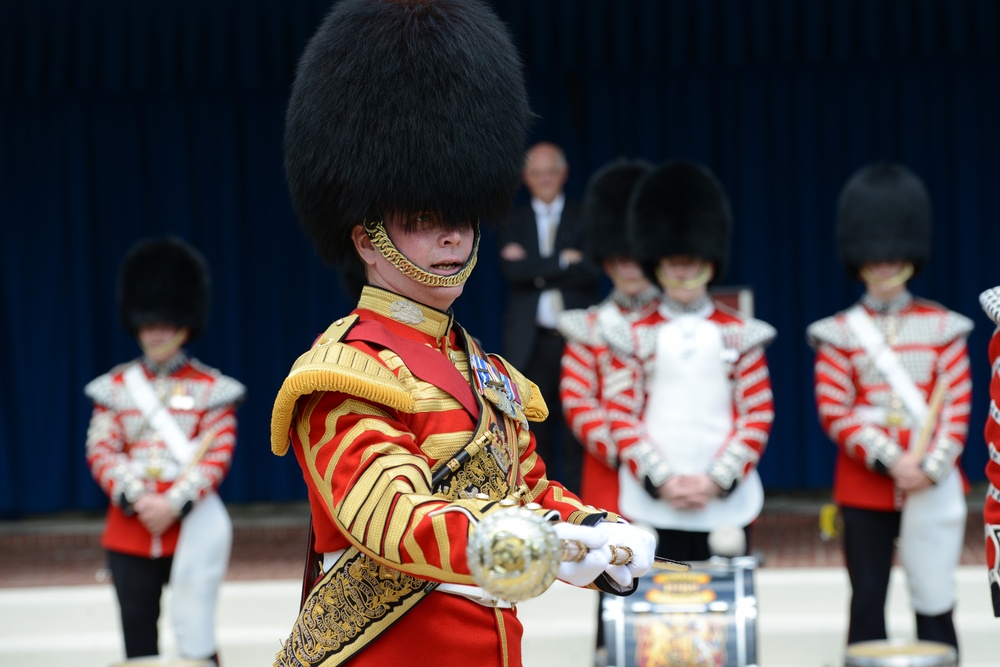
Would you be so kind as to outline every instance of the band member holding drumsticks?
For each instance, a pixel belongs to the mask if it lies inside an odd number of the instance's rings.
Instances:
[[[519,183],[529,112],[517,53],[497,16],[476,0],[342,0],[325,19],[300,59],[286,118],[285,160],[292,200],[301,225],[325,261],[363,270],[367,281],[355,310],[333,323],[294,364],[274,403],[271,446],[278,455],[293,450],[308,488],[315,572],[308,572],[304,605],[288,639],[276,657],[275,665],[405,665],[417,667],[474,663],[487,667],[520,666],[522,628],[513,605],[478,586],[467,550],[479,526],[513,507],[550,521],[568,548],[556,566],[563,582],[629,594],[652,564],[653,538],[607,512],[587,506],[546,475],[528,424],[544,419],[548,411],[534,384],[498,356],[488,354],[455,320],[451,309],[476,262],[481,223],[502,218]],[[500,562],[519,563],[504,547],[521,539],[511,534],[492,545]]]
[[[821,425],[838,448],[833,495],[843,518],[845,559],[852,587],[848,643],[886,639],[885,602],[896,545],[906,573],[918,638],[958,646],[951,612],[955,602],[955,576],[964,537],[966,484],[958,464],[967,434],[971,395],[971,379],[966,339],[973,326],[970,320],[935,303],[913,298],[906,283],[923,268],[929,258],[931,241],[931,206],[927,191],[918,176],[899,164],[878,163],[866,166],[849,178],[840,195],[837,218],[837,241],[841,261],[850,277],[862,280],[866,291],[857,305],[809,326],[806,337],[816,350],[815,375],[817,406]]]
[[[989,483],[984,509],[986,560],[989,570],[989,582],[992,602],[995,616],[1000,617],[1000,287],[994,287],[983,292],[980,296],[980,302],[984,311],[997,326],[989,343],[988,356],[991,367],[990,396],[990,408],[984,431],[989,457],[986,468],[987,479]]]
[[[589,260],[602,268],[612,283],[613,290],[602,303],[589,308],[562,311],[557,326],[566,341],[561,361],[560,399],[567,424],[583,448],[580,496],[585,503],[617,512],[619,491],[618,473],[619,455],[615,437],[623,415],[629,419],[640,407],[626,390],[631,384],[621,380],[643,375],[634,367],[644,365],[643,354],[652,350],[640,350],[635,331],[656,314],[662,292],[644,273],[636,260],[624,228],[630,196],[636,183],[652,167],[643,161],[617,160],[606,165],[591,176],[586,189],[583,206],[584,248]],[[597,656],[595,664],[603,663],[604,642],[603,601],[598,607]]]
[[[660,303],[661,291],[644,273],[636,260],[624,228],[630,195],[636,183],[652,167],[642,161],[616,160],[596,172],[589,180],[584,199],[584,247],[590,261],[603,268],[614,288],[602,303],[589,308],[563,311],[559,319],[559,330],[567,340],[563,354],[560,394],[564,414],[573,433],[584,448],[580,497],[584,502],[617,512],[619,491],[618,472],[619,454],[615,436],[621,415],[633,415],[641,406],[633,402],[619,403],[630,384],[621,381],[642,374],[633,367],[641,366],[651,350],[640,349],[635,331],[654,316]]]
[[[774,327],[713,302],[707,291],[725,273],[731,232],[731,214],[725,191],[709,169],[693,162],[671,161],[657,167],[639,182],[631,198],[628,228],[635,254],[647,276],[660,284],[665,295],[654,316],[635,331],[639,356],[647,361],[636,369],[628,390],[640,412],[615,426],[620,459],[620,510],[630,519],[654,527],[660,537],[656,555],[681,560],[708,560],[713,554],[708,539],[713,532],[724,528],[740,534],[737,556],[745,554],[749,527],[763,506],[763,491],[756,467],[766,447],[774,414],[771,387],[764,349],[776,335]]]
[[[136,339],[144,354],[89,382],[84,392],[95,404],[87,436],[87,461],[94,478],[111,500],[102,539],[119,602],[127,658],[159,655],[157,623],[162,589],[169,581],[172,593],[172,619],[181,658],[219,661],[214,632],[215,608],[219,587],[228,565],[232,526],[216,491],[228,472],[236,442],[236,409],[246,393],[242,384],[186,355],[182,346],[199,336],[205,328],[209,309],[209,273],[202,256],[193,248],[178,239],[166,238],[142,241],[129,252],[121,266],[118,281],[118,298],[122,324]]]

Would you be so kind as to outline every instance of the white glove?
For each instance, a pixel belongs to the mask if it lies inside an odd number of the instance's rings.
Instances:
[[[627,564],[614,566],[609,558],[609,565],[605,570],[609,576],[620,585],[626,588],[631,587],[634,578],[640,577],[648,572],[652,567],[655,552],[656,542],[655,538],[649,531],[624,523],[599,522],[596,527],[600,531],[606,536],[607,544],[615,546],[620,553],[623,546],[631,550],[631,557]],[[613,551],[609,545],[609,551]],[[624,558],[619,555],[619,559]]]
[[[585,557],[579,562],[561,561],[557,575],[558,579],[575,586],[583,587],[592,583],[609,567],[610,559],[610,551],[607,547],[607,538],[604,532],[590,526],[577,525],[564,522],[554,524],[555,533],[560,540],[566,540],[579,541],[588,551]]]

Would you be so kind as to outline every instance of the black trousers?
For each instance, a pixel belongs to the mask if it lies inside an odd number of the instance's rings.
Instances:
[[[846,507],[840,507],[844,528],[844,547],[845,561],[852,588],[848,643],[887,639],[885,607],[895,551],[895,541],[899,534],[901,513],[897,511],[880,511]],[[947,643],[959,649],[951,611],[939,615],[931,616],[916,614],[917,639]]]
[[[126,654],[128,659],[159,654],[157,624],[160,614],[160,606],[162,590],[169,580],[173,557],[166,557],[153,559],[108,551],[108,561],[119,604]]]
[[[561,372],[561,361],[565,340],[554,330],[538,328],[534,347],[527,368],[519,370],[537,385],[549,410],[549,418],[544,422],[530,424],[535,435],[537,452],[546,465],[548,477],[561,483],[572,492],[579,493],[580,487],[583,448],[573,435],[565,420],[559,396],[559,387]]]

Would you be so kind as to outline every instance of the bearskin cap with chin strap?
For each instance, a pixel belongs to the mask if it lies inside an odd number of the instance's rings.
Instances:
[[[203,331],[207,323],[210,303],[210,277],[207,264],[201,254],[190,245],[176,238],[168,238],[140,240],[125,256],[119,269],[117,295],[121,323],[133,336],[137,336],[139,329],[145,325],[166,324],[189,330],[188,341],[197,338]]]
[[[650,280],[656,282],[656,268],[662,258],[674,256],[696,257],[712,263],[714,267],[714,274],[709,284],[715,284],[724,277],[727,266],[732,226],[732,216],[725,191],[711,171],[702,165],[691,161],[670,161],[659,166],[641,180],[632,195],[629,214],[629,232],[636,256]]]
[[[632,191],[640,179],[653,168],[645,161],[621,159],[609,163],[593,174],[588,182],[584,198],[584,219],[586,234],[585,249],[589,258],[597,264],[614,257],[635,258],[635,253],[630,242],[626,227],[629,201]]]
[[[918,275],[929,259],[931,246],[932,212],[930,198],[922,180],[903,165],[889,163],[876,163],[864,167],[851,176],[843,188],[839,198],[836,227],[837,244],[841,263],[850,276],[857,278],[861,268],[865,263],[902,261],[913,264],[913,276]]]
[[[285,165],[292,202],[300,223],[319,255],[331,265],[362,267],[350,235],[357,225],[380,221],[393,214],[437,213],[448,227],[496,221],[505,215],[519,186],[524,163],[527,126],[531,119],[519,56],[503,24],[485,4],[476,0],[342,0],[335,5],[309,42],[299,63],[286,114]]]

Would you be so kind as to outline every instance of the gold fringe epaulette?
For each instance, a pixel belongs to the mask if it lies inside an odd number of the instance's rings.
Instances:
[[[503,365],[521,397],[523,411],[527,419],[532,422],[543,422],[548,416],[549,410],[539,389],[535,383],[530,380],[499,355],[491,355]]]
[[[271,428],[271,447],[274,454],[281,456],[287,452],[289,445],[289,435],[295,404],[300,397],[316,392],[327,391],[343,392],[405,412],[414,411],[414,400],[392,372],[373,357],[340,341],[357,319],[355,315],[337,320],[320,338],[315,346],[296,360],[277,395],[272,411]]]

